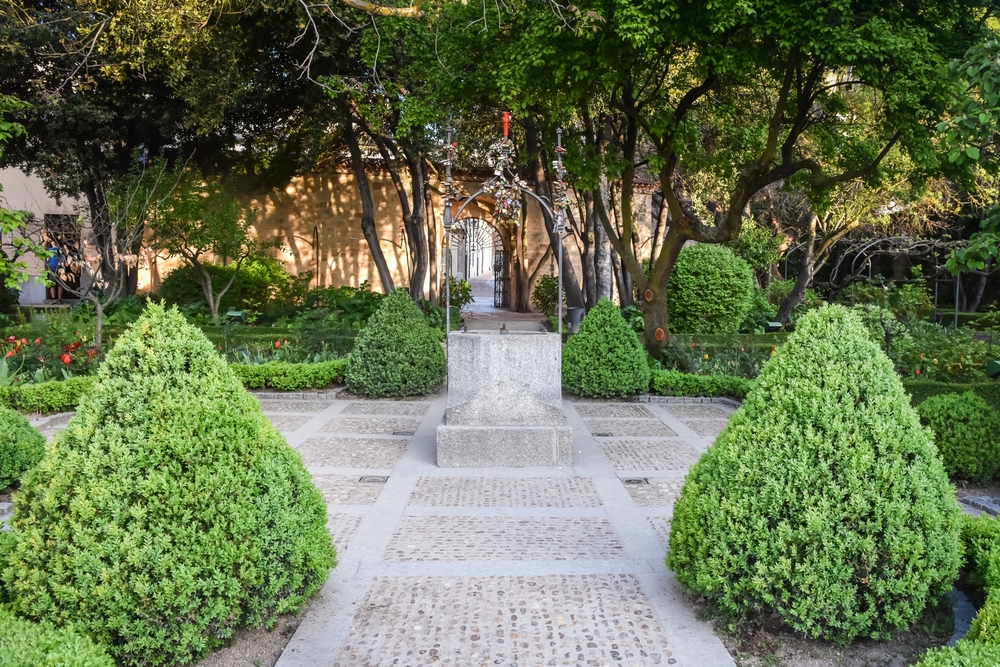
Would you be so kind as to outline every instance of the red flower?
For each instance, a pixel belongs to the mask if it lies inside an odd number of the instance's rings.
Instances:
[[[918,377],[920,374],[920,369],[916,369],[915,372],[915,373]]]
[[[15,342],[16,340],[17,339],[13,336],[9,336],[7,339],[8,342]]]
[[[279,341],[275,341],[274,346],[277,350],[278,349],[281,347],[281,342]]]
[[[60,358],[63,364],[67,365],[71,363],[71,356],[68,354],[64,353]]]
[[[694,348],[695,347],[695,343],[693,341],[690,345],[691,348]]]
[[[16,353],[12,350],[8,350],[5,354],[5,358],[8,358],[14,355]]]
[[[35,346],[36,345],[39,345],[41,341],[41,339],[40,338],[36,338],[34,341]]]
[[[27,344],[27,340],[24,338],[23,337],[20,341],[20,344],[23,345]]]

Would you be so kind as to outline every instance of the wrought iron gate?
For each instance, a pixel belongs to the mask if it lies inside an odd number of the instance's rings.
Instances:
[[[494,232],[495,236],[494,241],[493,267],[494,279],[494,307],[503,308],[509,307],[509,284],[508,265],[506,255],[499,235]]]

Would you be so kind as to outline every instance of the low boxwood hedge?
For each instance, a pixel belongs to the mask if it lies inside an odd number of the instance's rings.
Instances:
[[[297,363],[273,362],[262,364],[231,364],[230,367],[243,384],[249,388],[270,388],[290,391],[311,388],[323,388],[336,383],[342,383],[349,361],[345,358],[316,363]]]
[[[21,414],[10,408],[0,406],[0,490],[14,483],[28,470],[36,465],[41,459],[44,452],[44,439],[28,422]]]
[[[104,650],[87,637],[66,628],[58,628],[47,622],[37,623],[19,618],[7,610],[0,608],[0,667],[115,667],[115,663]]]
[[[970,391],[962,394],[940,394],[928,398],[917,406],[921,421],[934,432],[935,443],[949,476],[965,480],[986,481],[994,478],[1000,468],[1000,413],[992,407],[979,395]]]
[[[667,396],[716,397],[726,396],[743,399],[754,385],[754,380],[740,377],[720,375],[700,375],[685,373],[675,370],[655,370],[651,371],[650,393]]]
[[[6,405],[23,413],[42,414],[71,411],[75,410],[80,400],[89,390],[97,379],[92,376],[70,378],[60,381],[52,381],[34,384],[0,387],[0,405]]]
[[[903,379],[904,387],[911,396],[911,402],[915,407],[928,398],[936,395],[962,393],[969,391],[975,392],[995,408],[1000,410],[1000,381],[973,383],[953,383],[927,380],[911,379]]]
[[[954,647],[931,649],[915,667],[982,667],[1000,665],[1000,646],[967,639],[962,639]]]

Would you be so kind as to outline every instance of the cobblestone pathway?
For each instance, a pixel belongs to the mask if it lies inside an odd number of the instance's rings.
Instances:
[[[477,666],[533,667],[555,665],[668,665],[710,667],[733,665],[732,658],[706,625],[696,620],[664,563],[672,506],[686,470],[706,448],[732,410],[717,404],[564,403],[574,434],[574,462],[571,467],[463,469],[439,469],[435,463],[434,433],[445,407],[443,398],[418,401],[342,401],[325,400],[261,400],[265,412],[300,452],[328,502],[329,523],[341,560],[278,662],[278,667]]]

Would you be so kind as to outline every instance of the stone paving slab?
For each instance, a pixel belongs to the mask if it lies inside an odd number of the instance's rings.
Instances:
[[[573,405],[579,415],[586,418],[594,417],[615,418],[657,418],[649,409],[641,405],[627,404],[596,404],[581,403]]]
[[[728,421],[722,420],[684,420],[683,423],[700,435],[708,437],[715,438],[725,427]]]
[[[296,447],[307,466],[344,467],[383,469],[390,469],[399,461],[406,449],[407,439],[403,438],[312,437],[307,439]]]
[[[600,419],[592,419],[583,421],[587,428],[594,437],[674,437],[678,435],[661,421],[657,419],[631,421]]]
[[[331,535],[334,544],[337,550],[338,558],[342,558],[356,532],[364,516],[359,514],[333,513],[328,516],[327,528]]]
[[[430,404],[425,403],[402,401],[356,401],[348,404],[340,413],[347,415],[403,415],[422,416],[426,413]]]
[[[727,411],[722,408],[707,404],[665,404],[663,407],[671,414],[679,418],[685,419],[692,418],[706,418],[727,419],[729,414]]]
[[[352,433],[375,434],[393,434],[399,432],[408,432],[412,434],[420,424],[420,419],[391,418],[335,418],[321,428],[320,433]]]
[[[676,478],[648,478],[648,484],[626,485],[626,489],[636,504],[641,507],[657,507],[668,508],[672,511],[674,501],[680,494],[684,480]]]
[[[327,503],[337,505],[365,505],[372,504],[378,497],[384,487],[384,483],[361,482],[359,476],[336,475],[313,475],[313,482],[322,493]]]
[[[337,667],[405,665],[434,665],[462,667],[494,665],[531,667],[545,665],[678,665],[673,649],[637,579],[628,575],[552,575],[548,576],[443,577],[382,577],[375,580],[356,614],[343,649],[333,664]]]
[[[297,400],[294,399],[290,400],[259,400],[259,403],[264,413],[320,413],[334,403],[331,401],[319,401]]]
[[[470,477],[420,477],[409,501],[409,506],[496,507],[597,507],[602,503],[591,478],[576,477],[566,478],[530,478],[526,479]]]
[[[29,419],[29,421],[47,440],[51,440],[55,435],[65,429],[69,421],[75,414],[75,412],[62,413],[47,417]]]
[[[383,561],[497,561],[592,559],[611,559],[623,557],[623,547],[607,519],[595,518],[537,518],[426,516],[403,516],[386,550]]]
[[[699,459],[700,453],[695,447],[680,439],[669,440],[599,440],[600,446],[616,471],[648,471],[685,470]]]

